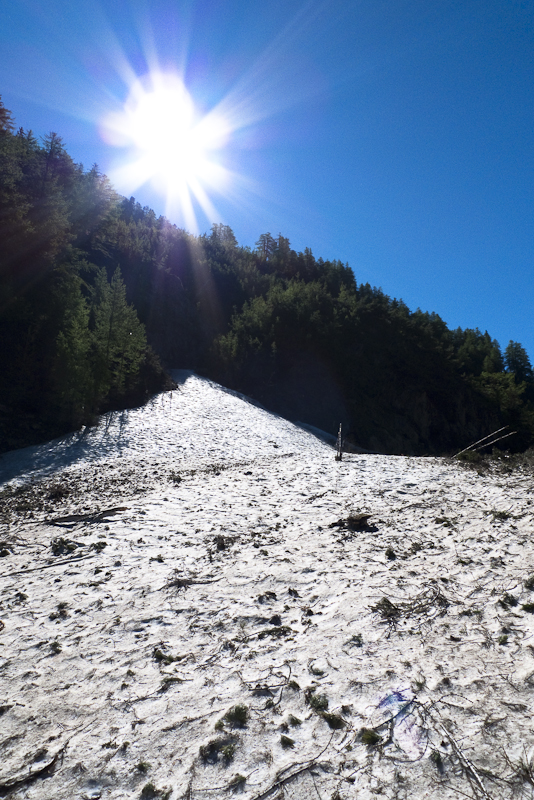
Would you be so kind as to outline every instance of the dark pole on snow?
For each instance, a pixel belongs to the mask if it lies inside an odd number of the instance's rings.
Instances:
[[[343,442],[342,435],[342,425],[340,422],[339,428],[336,445],[336,461],[342,461],[342,446]]]

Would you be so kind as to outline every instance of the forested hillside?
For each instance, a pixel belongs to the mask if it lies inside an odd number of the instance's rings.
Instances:
[[[490,335],[476,330],[450,330],[438,315],[414,311],[367,284],[359,284],[349,266],[292,250],[288,238],[262,233],[254,250],[239,246],[230,227],[216,223],[209,234],[195,237],[131,199],[119,197],[95,165],[88,172],[70,158],[59,135],[52,133],[39,142],[30,131],[16,130],[12,116],[0,103],[0,450],[12,449],[91,422],[103,410],[135,405],[170,383],[160,365],[191,368],[254,397],[280,414],[336,432],[340,421],[358,444],[380,452],[437,453],[457,448],[507,423],[519,432],[506,443],[519,449],[530,445],[534,430],[534,380],[528,355],[519,343],[510,342],[504,353]]]

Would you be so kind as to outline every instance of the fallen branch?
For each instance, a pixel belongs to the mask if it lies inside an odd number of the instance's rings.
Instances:
[[[497,442],[516,434],[517,432],[518,431],[513,431],[511,432],[506,434],[498,438],[476,448],[477,450],[484,449],[484,447],[496,444]]]
[[[202,580],[198,580],[194,578],[183,578],[176,576],[169,581],[163,588],[169,591],[174,590],[178,591],[181,589],[185,589],[193,585],[205,585],[212,584],[221,580],[221,578],[217,578]]]
[[[478,771],[472,762],[467,758],[454,738],[443,723],[437,723],[441,728],[443,735],[448,739],[455,754],[465,771],[468,777],[472,779],[478,790],[486,800],[493,800],[491,796],[487,791],[484,786]]]
[[[482,445],[482,447],[485,447],[495,443],[516,433],[516,431],[511,432],[504,435],[494,440],[488,442],[487,440],[493,439],[493,437],[505,430],[506,430],[510,427],[506,425],[492,433],[473,443],[461,451],[455,454],[453,458],[459,457],[458,456],[473,449],[478,449],[477,446]],[[481,445],[484,441],[486,444]]]
[[[67,564],[69,564],[92,557],[93,553],[77,556],[70,559],[60,560],[62,561],[56,561],[52,563],[43,565],[39,567],[24,569],[17,571],[12,572],[5,576],[6,579],[13,576],[29,573]]]
[[[277,791],[294,778],[310,769],[317,764],[319,759],[323,753],[327,750],[331,743],[335,733],[332,734],[327,744],[319,754],[306,762],[298,762],[289,765],[278,772],[274,783],[268,788],[259,794],[254,796],[251,800],[266,800],[273,792]]]
[[[69,523],[74,523],[86,521],[91,522],[96,522],[103,521],[108,517],[116,514],[120,512],[128,510],[128,507],[113,507],[115,508],[106,509],[102,511],[85,514],[73,514],[46,520],[46,523],[52,525],[63,525]]]

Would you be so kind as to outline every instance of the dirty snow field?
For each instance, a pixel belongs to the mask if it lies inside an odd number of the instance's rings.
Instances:
[[[225,798],[237,792],[244,800],[335,800],[355,798],[534,798],[534,578],[532,476],[522,471],[477,473],[446,459],[351,454],[336,463],[333,448],[310,433],[193,374],[176,371],[178,389],[159,396],[144,408],[104,416],[95,429],[0,457],[0,797],[57,800],[79,798]]]

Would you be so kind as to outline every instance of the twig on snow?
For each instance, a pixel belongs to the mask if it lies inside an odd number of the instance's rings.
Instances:
[[[335,733],[332,733],[328,742],[321,752],[311,759],[306,762],[297,762],[289,765],[278,772],[276,776],[275,781],[271,786],[259,794],[254,796],[251,800],[266,800],[270,797],[272,793],[283,787],[287,783],[299,775],[308,770],[317,764],[318,760],[324,752],[326,752],[332,741]]]
[[[12,572],[5,576],[6,579],[13,576],[29,573],[67,564],[69,564],[83,560],[93,557],[93,552],[88,554],[82,555],[48,564],[42,565],[41,566]]]

